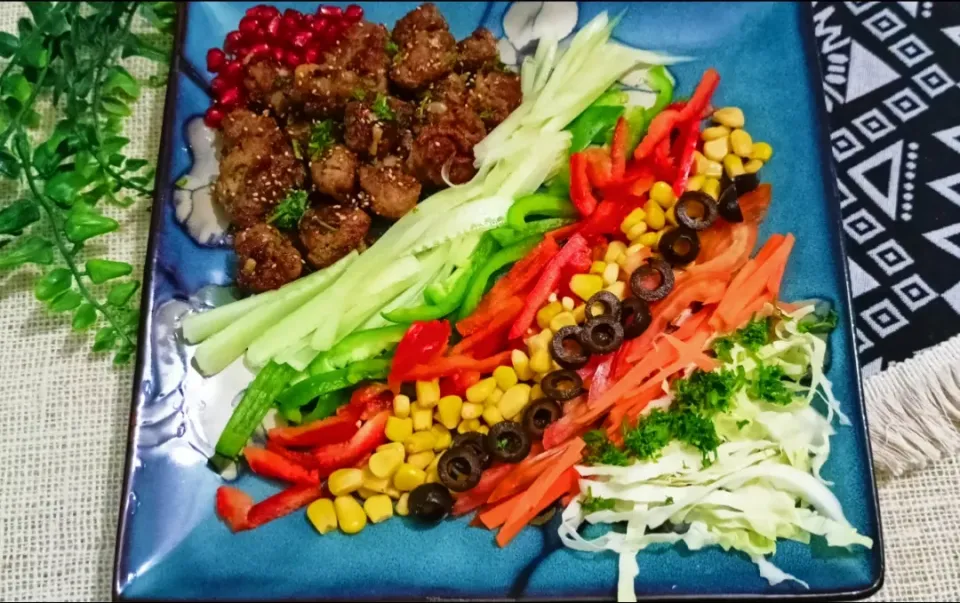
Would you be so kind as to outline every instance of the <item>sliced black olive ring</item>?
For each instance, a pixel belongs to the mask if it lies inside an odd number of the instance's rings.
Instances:
[[[544,376],[540,383],[543,393],[548,397],[559,402],[562,402],[574,398],[582,393],[583,385],[581,377],[574,370],[560,370],[551,372]]]
[[[633,339],[645,332],[652,322],[652,316],[649,305],[646,301],[632,296],[623,302],[621,308],[621,325],[623,326],[624,338],[628,340]]]
[[[586,322],[580,330],[581,341],[588,350],[595,354],[605,354],[615,351],[623,343],[624,333],[622,325],[611,317],[599,317]]]
[[[487,449],[493,458],[508,463],[517,463],[524,459],[529,454],[531,447],[531,440],[520,424],[512,421],[504,420],[491,427],[485,441]]]
[[[552,423],[562,416],[562,410],[559,404],[554,400],[547,398],[541,398],[530,403],[524,412],[523,419],[523,424],[528,434],[533,438],[538,439],[542,437],[546,428]]]
[[[450,490],[456,492],[463,492],[472,488],[479,483],[483,469],[481,460],[471,446],[455,446],[442,454],[437,466],[440,482]]]
[[[700,249],[700,243],[697,232],[684,227],[679,227],[668,231],[662,235],[659,242],[658,249],[665,260],[672,265],[685,265],[696,259]]]
[[[555,504],[549,506],[536,516],[534,519],[530,521],[530,525],[535,526],[540,526],[549,523],[556,513],[557,506]]]
[[[630,278],[630,288],[635,296],[648,302],[658,301],[666,297],[674,287],[675,277],[672,267],[661,259],[652,259],[634,270]],[[651,280],[656,284],[651,288],[648,284]]]
[[[466,432],[468,433],[458,434],[452,439],[451,448],[459,448],[457,447],[467,448],[474,452],[480,461],[482,469],[485,469],[490,466],[492,460],[485,447],[483,434],[476,432]]]
[[[586,303],[585,308],[585,317],[587,321],[596,318],[604,316],[609,316],[616,320],[620,320],[620,301],[618,297],[609,291],[600,291],[592,296]]]
[[[590,357],[590,353],[582,343],[580,339],[580,327],[574,326],[567,326],[558,330],[551,341],[550,348],[551,355],[556,362],[565,369],[576,370],[586,365]]]
[[[721,217],[729,222],[743,222],[744,218],[739,203],[736,185],[732,183],[721,192],[718,203],[718,212]]]
[[[759,187],[760,181],[758,172],[756,173],[745,173],[734,177],[733,182],[738,197],[750,192]]]
[[[708,195],[701,191],[687,191],[682,194],[674,206],[674,210],[677,222],[682,226],[697,231],[706,229],[716,220],[718,213],[716,202]]]
[[[417,486],[410,494],[408,500],[408,507],[410,516],[424,523],[436,523],[443,519],[451,510],[454,502],[452,495],[444,486],[438,483],[430,483]]]

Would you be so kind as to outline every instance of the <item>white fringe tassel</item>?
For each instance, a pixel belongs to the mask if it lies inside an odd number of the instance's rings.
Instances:
[[[878,471],[895,476],[924,467],[928,464],[960,453],[960,335],[924,351],[906,361],[892,364],[888,369],[865,380],[864,385],[867,410],[875,465]]]

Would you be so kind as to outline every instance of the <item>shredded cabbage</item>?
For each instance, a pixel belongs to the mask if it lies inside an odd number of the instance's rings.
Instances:
[[[757,377],[761,364],[781,367],[790,379],[786,383],[794,397],[789,404],[777,404],[751,397],[746,386],[738,391],[729,410],[714,417],[714,425],[723,443],[717,448],[714,460],[706,464],[700,451],[678,441],[669,443],[658,458],[625,466],[578,466],[582,495],[614,500],[614,507],[585,514],[580,500],[573,500],[563,513],[558,535],[567,547],[596,553],[607,549],[620,555],[618,600],[635,601],[634,581],[640,570],[635,555],[652,544],[684,542],[690,551],[713,545],[742,552],[757,566],[760,575],[773,585],[789,579],[807,587],[807,583],[777,568],[767,557],[775,553],[778,538],[808,543],[812,536],[823,537],[830,547],[872,546],[872,540],[858,533],[844,515],[841,505],[819,473],[829,454],[834,417],[846,421],[822,368],[827,344],[817,336],[798,330],[796,322],[813,308],[804,307],[791,314],[783,313],[774,328],[774,340],[753,352],[735,343],[723,369],[742,371],[748,382]],[[585,540],[577,531],[584,522],[592,524],[626,523],[626,533],[609,532],[593,540]],[[822,402],[822,412],[813,405]]]

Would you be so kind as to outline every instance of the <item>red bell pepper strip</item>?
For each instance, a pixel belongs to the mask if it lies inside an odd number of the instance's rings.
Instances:
[[[721,78],[715,69],[711,68],[706,70],[689,101],[680,113],[678,118],[678,122],[699,121],[709,104],[710,100],[716,89]]]
[[[228,526],[233,532],[237,532],[249,529],[247,518],[250,510],[254,505],[252,498],[247,494],[237,488],[229,486],[220,486],[216,491],[215,505],[216,513]]]
[[[490,355],[501,349],[506,342],[506,337],[510,326],[519,314],[523,307],[523,299],[517,295],[506,300],[498,309],[498,313],[490,318],[490,321],[486,327],[476,331],[462,340],[451,349],[451,354],[457,355],[469,353],[476,355]]]
[[[605,355],[597,366],[593,374],[588,395],[588,404],[592,402],[598,398],[609,388],[612,383],[611,375],[614,361],[614,353]]]
[[[511,351],[507,350],[490,357],[478,360],[466,355],[460,355],[440,358],[433,361],[428,364],[415,367],[405,376],[405,380],[429,380],[453,374],[463,370],[477,371],[484,374],[489,373],[499,366],[510,363]]]
[[[556,290],[560,282],[563,270],[567,266],[572,265],[580,267],[585,271],[590,265],[590,248],[585,238],[578,234],[570,238],[561,250],[545,267],[542,274],[534,287],[526,297],[523,310],[509,332],[508,339],[516,339],[522,336],[533,322],[536,312],[544,305],[550,294]]]
[[[571,200],[581,216],[588,216],[593,213],[597,205],[597,200],[593,194],[587,172],[587,168],[588,164],[586,156],[581,153],[574,153],[570,159],[570,188]]]
[[[440,388],[441,396],[456,395],[464,398],[467,389],[473,385],[480,381],[481,375],[478,371],[464,370],[459,370],[449,376],[444,377],[440,379]]]
[[[361,420],[366,420],[382,411],[391,409],[394,396],[392,392],[386,384],[380,383],[370,383],[356,389],[351,396],[349,406],[355,409]]]
[[[681,138],[681,153],[678,168],[677,177],[674,181],[673,186],[673,192],[678,197],[684,192],[694,161],[694,155],[700,136],[699,121],[695,120],[691,120],[684,129],[684,132]]]
[[[670,154],[669,140],[665,139],[660,141],[654,150],[653,155],[653,164],[656,177],[660,180],[671,182],[675,179],[677,172],[674,162]]]
[[[285,516],[308,505],[321,497],[322,491],[318,486],[304,485],[294,485],[254,505],[247,515],[247,522],[250,528],[255,528],[274,520]]]
[[[313,453],[320,478],[328,477],[334,470],[352,466],[365,455],[371,452],[386,441],[385,430],[387,419],[390,415],[390,411],[383,411],[370,419],[347,441],[328,445],[315,449]]]
[[[311,452],[292,450],[285,447],[275,440],[267,440],[266,449],[283,457],[289,461],[297,464],[307,469],[316,469],[316,463]]]
[[[395,352],[388,383],[393,391],[398,391],[402,376],[415,366],[427,363],[445,353],[451,333],[450,324],[444,320],[435,320],[424,322],[414,322],[399,343]]]
[[[455,516],[460,516],[470,512],[485,504],[489,496],[497,485],[514,469],[513,465],[507,464],[494,466],[484,471],[478,484],[471,489],[457,496],[451,512]]]
[[[666,109],[653,118],[651,122],[647,133],[635,150],[634,153],[634,158],[640,160],[650,156],[658,145],[665,140],[669,141],[669,137],[672,130],[679,121],[680,111],[673,109]]]
[[[316,470],[307,469],[277,453],[272,451],[252,446],[246,446],[243,451],[244,458],[252,471],[256,474],[264,477],[276,479],[289,483],[298,484],[319,485],[319,478]]]
[[[609,185],[613,179],[611,157],[604,149],[597,147],[592,147],[580,152],[586,158],[587,166],[586,170],[589,182],[595,188],[603,188]]]
[[[619,195],[603,201],[599,204],[597,210],[582,222],[580,234],[586,238],[590,238],[596,235],[620,235],[620,226],[625,218],[635,209],[642,207],[646,198],[629,195]]]
[[[621,116],[618,121],[613,134],[610,150],[611,166],[611,176],[614,181],[622,179],[624,175],[626,167],[627,147],[629,135],[627,121]]]
[[[340,414],[302,426],[292,427],[276,427],[268,430],[268,439],[281,446],[288,447],[309,447],[343,442],[351,438],[358,431],[356,425],[359,415],[355,408],[349,408]]]

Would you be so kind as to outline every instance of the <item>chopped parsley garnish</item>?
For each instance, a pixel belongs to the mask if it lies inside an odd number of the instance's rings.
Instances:
[[[607,437],[606,432],[602,430],[595,430],[585,433],[583,439],[587,446],[587,450],[585,457],[585,463],[624,466],[628,464],[628,458],[626,454],[615,446]]]
[[[315,159],[321,155],[325,150],[334,144],[334,124],[332,120],[323,120],[312,124],[308,146],[308,152],[311,159]]]
[[[646,460],[656,458],[660,452],[674,437],[674,418],[675,412],[665,412],[659,409],[655,409],[632,429],[626,429],[624,435],[624,446],[631,454],[642,460]]]
[[[713,343],[713,348],[720,360],[728,362],[732,360],[731,353],[734,344],[739,344],[751,352],[755,352],[770,341],[770,321],[769,317],[751,320],[748,324],[725,337],[716,339]]]
[[[588,489],[588,491],[581,503],[581,508],[584,514],[588,514],[604,510],[612,510],[615,508],[616,500],[599,497],[594,497],[591,490]]]
[[[480,119],[485,121],[491,119],[495,116],[493,112],[493,111],[486,109],[482,111],[481,111],[479,115]]]
[[[757,369],[758,378],[750,383],[748,392],[751,397],[776,404],[785,405],[790,404],[793,400],[793,395],[785,385],[783,380],[786,376],[781,367],[760,364]]]
[[[292,189],[282,201],[275,208],[267,220],[268,223],[274,224],[277,228],[284,229],[291,229],[296,227],[307,206],[308,197],[306,191],[299,189]]]
[[[838,320],[838,315],[835,311],[830,310],[824,316],[810,315],[800,320],[797,326],[799,332],[804,333],[820,334],[829,333],[836,328]]]
[[[388,55],[393,56],[399,52],[399,46],[392,40],[388,40],[385,45],[385,49]]]
[[[365,100],[366,96],[366,91],[361,88],[356,88],[352,90],[351,95],[355,100],[361,101]]]
[[[391,121],[396,119],[395,114],[388,104],[386,95],[378,94],[373,104],[372,109],[373,113],[382,121]]]
[[[299,140],[293,138],[292,143],[293,152],[296,159],[303,159],[302,149]]]
[[[681,410],[687,409],[711,415],[728,410],[733,396],[744,384],[744,374],[742,369],[735,371],[723,369],[719,371],[707,372],[698,369],[685,379],[678,379],[673,385],[676,406]]]

